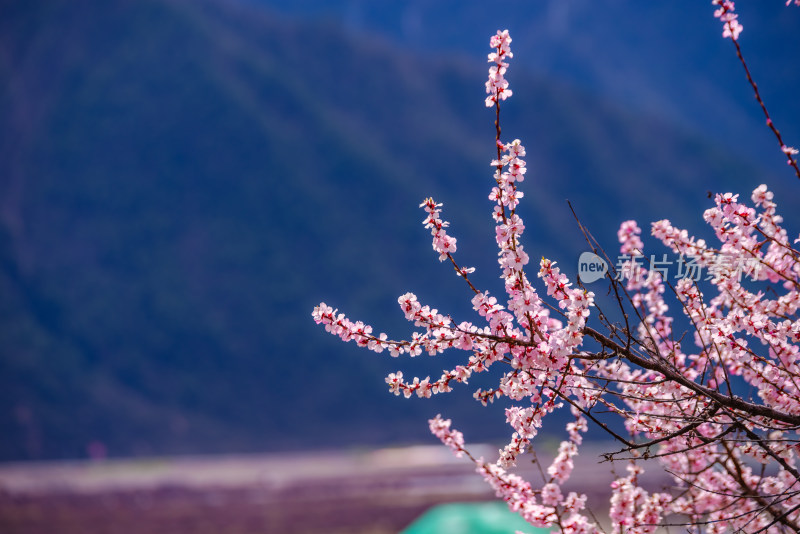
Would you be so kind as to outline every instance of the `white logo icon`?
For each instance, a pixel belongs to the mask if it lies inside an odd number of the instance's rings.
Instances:
[[[583,283],[591,283],[603,278],[608,271],[608,266],[605,260],[593,253],[589,252],[585,252],[580,255],[578,266],[578,272],[580,279]]]

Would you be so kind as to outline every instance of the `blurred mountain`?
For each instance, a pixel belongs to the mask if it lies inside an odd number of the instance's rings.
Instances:
[[[492,439],[506,432],[498,411],[479,408],[468,389],[434,401],[401,400],[388,394],[382,377],[398,368],[426,375],[454,365],[453,355],[400,362],[342,344],[314,325],[309,313],[321,299],[400,338],[411,331],[396,306],[396,296],[410,290],[441,310],[467,314],[469,296],[456,276],[432,254],[418,203],[429,194],[444,202],[464,265],[478,265],[477,282],[496,293],[503,290],[497,278],[488,196],[494,135],[492,112],[483,107],[485,64],[457,55],[405,51],[378,35],[355,32],[336,20],[303,21],[256,6],[218,0],[43,0],[1,3],[0,34],[0,154],[0,452],[0,459],[81,457],[94,450],[116,455],[229,452],[349,446],[428,439],[425,419],[439,412],[454,416],[470,440]],[[527,144],[530,171],[522,189],[530,256],[549,255],[573,272],[581,237],[564,200],[569,198],[586,224],[613,249],[616,227],[621,220],[672,217],[679,225],[697,228],[708,191],[748,191],[765,180],[795,210],[794,184],[659,116],[642,113],[515,65],[508,75],[516,95],[503,110],[504,135]]]
[[[611,0],[598,4],[590,0],[509,0],[499,4],[477,0],[271,0],[248,0],[295,16],[336,21],[354,33],[369,31],[406,49],[426,54],[448,52],[485,60],[488,35],[508,27],[514,40],[515,62],[548,79],[565,82],[624,105],[629,110],[660,117],[734,149],[743,156],[777,172],[783,170],[776,143],[767,130],[731,41],[721,37],[722,29],[710,1],[682,0],[656,3],[633,0]],[[777,0],[738,0],[735,8],[745,29],[740,39],[744,55],[765,99],[787,139],[800,139],[800,101],[796,97],[800,71],[795,65],[800,43],[800,9]]]

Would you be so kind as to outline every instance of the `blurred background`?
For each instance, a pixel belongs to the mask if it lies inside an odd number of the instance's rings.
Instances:
[[[449,267],[436,261],[418,204],[428,195],[443,203],[463,264],[478,266],[474,279],[481,287],[500,294],[489,200],[494,143],[493,112],[483,106],[489,35],[508,27],[515,56],[507,76],[515,95],[502,107],[503,138],[521,138],[529,154],[521,213],[526,223],[525,245],[532,258],[551,257],[572,277],[583,245],[566,200],[612,254],[619,222],[635,217],[643,228],[661,218],[707,236],[701,217],[711,191],[748,194],[762,182],[774,190],[782,214],[798,213],[797,182],[760,113],[734,51],[708,1],[560,0],[485,2],[474,0],[273,0],[0,0],[0,460],[15,468],[29,461],[264,453],[351,454],[386,446],[435,445],[425,421],[442,412],[473,442],[500,442],[507,434],[502,405],[483,408],[470,397],[480,382],[433,400],[402,399],[386,393],[385,374],[436,375],[457,363],[457,354],[398,361],[341,343],[313,324],[310,313],[321,300],[397,339],[411,334],[395,299],[407,291],[459,319],[470,319],[469,294]],[[736,7],[745,30],[739,41],[766,103],[789,145],[800,146],[800,101],[797,97],[800,11],[780,0],[741,0]]]

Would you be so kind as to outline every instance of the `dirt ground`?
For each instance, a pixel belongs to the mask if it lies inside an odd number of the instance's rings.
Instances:
[[[182,534],[397,534],[432,505],[449,502],[494,500],[493,493],[468,460],[454,458],[449,450],[439,445],[368,451],[209,457],[196,457],[88,462],[64,462],[0,465],[0,532],[7,534],[142,534],[159,533]],[[610,464],[599,464],[595,454],[585,453],[577,460],[573,479],[597,506],[607,502]],[[538,468],[528,463],[523,471],[534,481],[538,480]],[[493,457],[497,448],[487,447],[477,453]],[[625,470],[617,464],[617,473]]]

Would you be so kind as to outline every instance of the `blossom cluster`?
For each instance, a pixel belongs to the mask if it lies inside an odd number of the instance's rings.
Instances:
[[[667,504],[671,501],[671,495],[664,493],[656,493],[651,495],[637,484],[637,476],[643,473],[643,469],[638,465],[632,462],[627,468],[630,475],[615,480],[611,485],[613,491],[609,515],[613,526],[612,534],[653,534],[657,529]]]
[[[429,421],[429,426],[432,433],[452,449],[457,457],[461,457],[464,452],[464,438],[461,432],[451,429],[451,421],[442,419],[440,415],[438,415]]]
[[[508,89],[509,84],[504,77],[506,70],[509,65],[506,61],[514,56],[510,49],[511,39],[507,30],[498,33],[490,39],[490,46],[496,50],[488,55],[488,61],[494,63],[490,68],[489,73],[489,78],[486,83],[486,91],[488,95],[485,101],[487,107],[498,105],[500,101],[505,100],[512,95],[512,91]]]
[[[679,372],[683,378],[668,388],[654,386],[665,374],[636,368],[624,362],[603,362],[599,367],[604,376],[616,378],[628,432],[659,442],[658,455],[663,466],[674,476],[676,486],[683,489],[682,497],[672,500],[664,510],[711,522],[710,532],[777,530],[772,521],[776,517],[797,521],[800,502],[796,464],[798,441],[785,430],[797,428],[796,417],[800,412],[799,363],[800,321],[796,318],[800,303],[800,259],[776,211],[773,195],[763,184],[752,192],[753,207],[739,201],[738,194],[716,195],[715,205],[703,214],[719,242],[717,249],[662,220],[652,224],[652,235],[676,253],[692,253],[703,263],[722,253],[738,259],[741,265],[753,265],[748,279],[782,285],[784,293],[771,295],[747,286],[733,270],[719,270],[712,282],[714,296],[706,296],[697,281],[687,278],[679,280],[674,290],[682,309],[692,325],[696,352],[687,351],[672,337],[672,318],[664,301],[665,285],[660,276],[650,277],[650,284],[630,277],[626,287],[642,320],[637,334],[650,354],[667,355],[670,365],[663,370]],[[639,227],[629,220],[620,229],[621,251],[641,247]],[[768,483],[771,495],[783,495],[768,504],[745,496]],[[778,463],[776,476],[763,476],[742,458],[748,457],[762,464]],[[712,438],[736,430],[748,439],[730,442]],[[743,401],[733,392],[751,388],[758,400]],[[729,404],[714,401],[719,392],[737,400]],[[696,432],[682,432],[687,426],[696,428]]]
[[[718,6],[718,9],[714,11],[714,16],[723,22],[723,37],[738,40],[738,38],[743,29],[742,25],[738,21],[738,15],[734,11],[735,9],[734,2],[730,0],[712,0],[712,4]]]
[[[433,237],[432,247],[439,255],[439,260],[443,261],[451,254],[457,250],[457,240],[448,234],[445,229],[450,224],[439,217],[442,205],[441,203],[436,203],[432,198],[428,198],[419,206],[425,209],[427,216],[423,222],[426,228],[430,229]]]
[[[574,442],[566,441],[561,444],[559,453],[547,470],[550,478],[540,489],[534,489],[530,483],[496,463],[487,463],[482,458],[474,459],[478,472],[495,491],[497,496],[506,502],[511,510],[517,512],[532,526],[546,528],[558,525],[562,532],[574,534],[595,534],[600,530],[583,512],[587,500],[586,495],[572,491],[564,495],[560,485],[567,480],[572,470],[572,457],[578,453]]]
[[[420,328],[407,340],[393,341],[384,332],[375,336],[371,327],[360,321],[352,321],[323,302],[311,314],[316,322],[341,339],[378,352],[389,351],[392,356],[428,354],[435,355],[449,349],[459,349],[471,353],[466,363],[444,371],[438,380],[416,377],[408,381],[400,370],[385,378],[390,390],[395,395],[427,397],[452,390],[452,383],[466,383],[473,373],[486,371],[497,362],[507,364],[511,370],[504,373],[498,387],[487,391],[477,390],[474,397],[485,404],[504,396],[516,401],[528,399],[534,404],[526,407],[511,407],[506,410],[507,420],[514,430],[511,440],[500,452],[497,463],[475,460],[479,470],[511,506],[534,524],[551,526],[557,521],[569,526],[567,532],[595,532],[591,522],[581,514],[586,498],[573,492],[564,497],[560,486],[569,480],[573,467],[573,459],[588,427],[585,419],[575,410],[575,421],[566,426],[571,439],[562,443],[557,456],[547,470],[549,478],[541,490],[534,490],[507,471],[530,445],[545,416],[563,406],[558,400],[560,393],[576,398],[579,406],[590,407],[596,400],[578,366],[570,358],[583,342],[583,329],[594,301],[594,294],[573,285],[555,263],[542,258],[537,275],[543,282],[547,295],[556,301],[559,318],[551,317],[551,311],[524,272],[530,260],[520,240],[526,226],[515,211],[523,194],[516,187],[526,176],[525,148],[518,139],[504,144],[497,136],[498,157],[493,161],[495,186],[489,197],[494,203],[495,236],[506,296],[505,304],[485,291],[478,291],[468,279],[473,269],[460,267],[455,260],[456,240],[447,233],[449,223],[441,218],[442,205],[429,198],[420,205],[427,212],[422,224],[431,231],[433,248],[441,262],[448,258],[474,291],[472,307],[487,323],[481,327],[468,322],[455,323],[450,317],[420,303],[411,292],[401,296],[398,302],[407,320]],[[492,38],[491,45],[494,49],[487,88],[494,103],[511,95],[504,75],[511,57],[510,38],[505,30]],[[465,453],[463,435],[450,427],[450,421],[438,417],[430,421],[431,431],[458,454]],[[535,494],[541,494],[542,503],[537,503]]]
[[[703,216],[719,243],[713,246],[664,220],[651,223],[651,235],[672,251],[716,270],[708,285],[687,276],[672,286],[659,269],[636,264],[645,255],[641,227],[634,221],[622,222],[617,235],[623,260],[617,276],[608,279],[625,323],[612,325],[603,313],[597,319],[608,328],[604,335],[588,325],[596,297],[562,272],[556,263],[543,257],[538,265],[536,287],[528,275],[530,259],[520,239],[526,228],[516,209],[523,194],[517,187],[526,177],[525,148],[518,139],[507,143],[500,140],[499,103],[512,95],[505,76],[512,54],[507,30],[492,37],[486,105],[495,107],[497,131],[491,199],[498,258],[505,294],[502,298],[476,288],[469,276],[475,269],[462,267],[456,260],[456,240],[446,232],[450,224],[442,218],[442,204],[428,198],[420,206],[426,214],[422,224],[431,231],[433,248],[440,261],[449,260],[473,293],[471,303],[482,324],[456,320],[420,302],[412,292],[397,299],[405,318],[416,328],[409,339],[396,341],[322,303],[311,314],[329,333],[378,353],[388,351],[391,356],[438,355],[448,350],[462,350],[469,356],[437,378],[404,377],[402,370],[389,374],[385,381],[394,395],[427,397],[448,391],[500,363],[503,369],[496,387],[474,391],[474,397],[485,405],[505,396],[512,404],[504,410],[512,435],[493,462],[471,456],[461,433],[439,415],[429,421],[430,431],[459,456],[467,455],[498,496],[532,525],[569,533],[593,534],[601,529],[585,512],[586,496],[566,489],[590,419],[615,436],[630,461],[627,475],[610,481],[609,515],[614,533],[651,534],[669,517],[707,525],[709,533],[736,530],[772,533],[800,525],[800,472],[796,463],[800,445],[800,256],[779,217],[773,193],[763,185],[753,191],[750,205],[731,193],[718,195]],[[542,471],[541,485],[535,485],[512,472],[520,457],[534,447],[534,440],[549,415],[568,406],[573,417],[552,463]],[[674,491],[651,493],[639,486],[640,459],[651,454],[674,477]],[[714,0],[728,37],[736,40],[741,30],[731,0]],[[691,329],[688,336],[677,335],[666,297],[672,294]],[[622,418],[628,437],[624,437],[598,419],[602,414]],[[734,268],[713,263],[722,255],[744,266],[748,278],[743,281]]]

